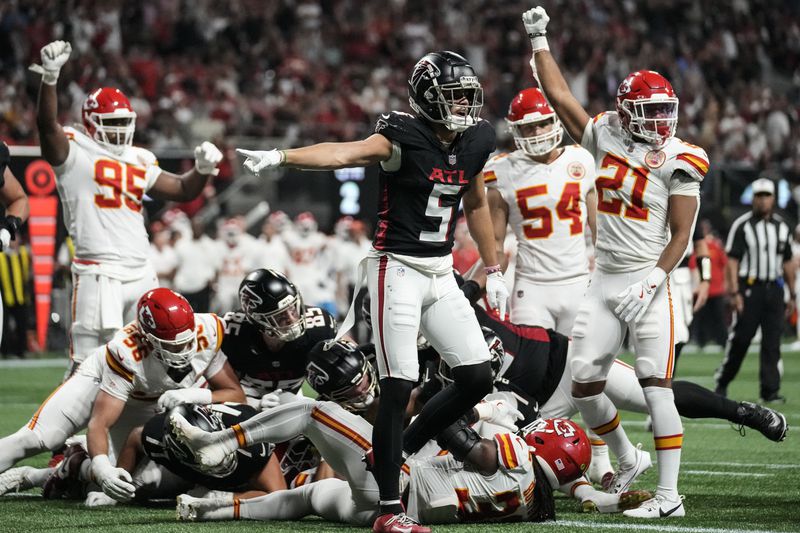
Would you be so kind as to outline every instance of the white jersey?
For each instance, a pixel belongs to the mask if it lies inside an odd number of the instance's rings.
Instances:
[[[449,454],[435,457],[425,457],[413,456],[406,464],[410,468],[409,489],[409,514],[420,518],[436,514],[429,512],[438,508],[457,507],[460,521],[487,521],[526,520],[534,510],[533,502],[536,479],[532,461],[536,460],[525,440],[515,434],[499,433],[493,437],[497,445],[499,469],[493,476],[485,476],[466,467]]]
[[[487,187],[497,189],[508,206],[509,222],[518,240],[516,278],[537,283],[568,283],[589,273],[584,234],[586,222],[586,196],[594,188],[595,166],[591,153],[576,145],[564,147],[562,154],[550,164],[539,163],[520,150],[492,158],[484,167],[484,179]]]
[[[148,262],[149,244],[144,224],[142,200],[143,196],[155,183],[162,171],[154,155],[150,151],[132,146],[126,147],[122,155],[118,156],[108,151],[88,136],[68,126],[64,131],[69,141],[69,153],[64,163],[54,168],[57,178],[57,186],[62,205],[65,224],[75,244],[75,256],[78,261],[95,262],[119,269],[138,269]]]
[[[313,232],[304,237],[292,231],[286,241],[291,260],[288,276],[297,287],[305,302],[312,305],[333,301],[335,288],[330,276],[331,263],[329,259],[330,251],[326,249],[329,240],[322,232]]]
[[[669,239],[668,218],[669,197],[673,195],[699,196],[699,186],[709,168],[708,157],[703,149],[672,137],[663,146],[657,148],[649,144],[631,141],[629,135],[624,131],[616,112],[607,112],[598,115],[588,123],[582,137],[582,145],[594,155],[597,169],[596,187],[598,206],[596,256],[597,266],[608,272],[629,272],[655,265]],[[683,178],[675,176],[677,170],[683,171]]]
[[[228,359],[220,350],[225,328],[223,321],[214,314],[196,313],[195,317],[197,340],[197,351],[191,359],[187,369],[171,369],[149,353],[136,322],[132,322],[117,332],[112,339],[105,347],[105,363],[100,389],[120,400],[126,401],[130,398],[143,401],[155,401],[167,390],[190,388],[201,378],[209,379],[220,371]]]

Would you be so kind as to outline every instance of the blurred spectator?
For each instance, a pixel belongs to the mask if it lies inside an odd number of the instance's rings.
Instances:
[[[25,357],[27,350],[29,331],[35,327],[31,319],[32,307],[32,273],[31,256],[27,245],[20,243],[21,238],[19,234],[17,239],[10,241],[9,248],[0,254],[0,290],[2,294],[3,314],[3,333],[0,351],[5,356]]]
[[[172,243],[172,232],[164,226],[160,221],[152,225],[151,230],[151,236],[150,259],[158,277],[159,286],[168,288],[172,288],[172,281],[175,275],[178,264],[178,259]]]
[[[261,250],[255,238],[245,232],[243,218],[235,217],[222,221],[217,233],[216,248],[220,258],[220,266],[216,280],[212,309],[220,315],[239,308],[239,302],[238,291],[240,283],[247,273],[262,266],[258,263],[262,260]]]
[[[695,340],[702,349],[710,341],[716,343],[720,348],[724,348],[727,340],[726,314],[725,303],[726,288],[725,279],[725,266],[727,262],[727,256],[724,250],[724,244],[714,232],[713,228],[708,220],[702,220],[700,229],[708,247],[711,264],[711,278],[709,288],[708,299],[705,305],[696,312],[692,325]],[[689,263],[692,269],[697,268],[696,259],[693,255]]]
[[[175,245],[175,253],[177,257],[177,269],[174,277],[173,288],[187,299],[195,312],[206,312],[210,311],[211,285],[217,274],[220,257],[219,251],[213,240],[205,234],[205,227],[201,220],[195,218],[192,222],[192,238],[181,237]]]
[[[285,274],[290,270],[290,260],[286,245],[282,239],[279,230],[281,226],[281,215],[286,215],[281,211],[276,213],[272,213],[262,225],[262,232],[258,244],[261,257],[258,268],[267,268],[272,269],[280,273]],[[272,216],[278,214],[278,217]]]

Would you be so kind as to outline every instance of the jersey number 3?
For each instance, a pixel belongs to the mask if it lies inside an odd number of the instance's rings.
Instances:
[[[137,179],[144,182],[145,176],[145,169],[129,165],[125,165],[113,160],[102,159],[95,162],[94,175],[94,180],[102,188],[102,192],[94,195],[95,203],[98,207],[108,209],[121,208],[124,202],[125,206],[136,213],[142,210],[142,197],[145,190],[137,184]]]
[[[541,221],[537,224],[529,223],[523,224],[523,230],[527,239],[541,239],[549,237],[553,232],[552,210],[545,206],[529,207],[528,199],[534,197],[548,194],[547,184],[541,184],[517,190],[516,194],[517,204],[525,221]],[[565,184],[555,209],[557,217],[561,220],[570,220],[570,235],[583,234],[583,223],[581,217],[580,194],[580,184],[575,182]]]

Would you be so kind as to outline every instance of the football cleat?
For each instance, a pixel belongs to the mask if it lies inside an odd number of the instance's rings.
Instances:
[[[635,508],[644,502],[653,498],[653,494],[645,490],[632,491],[624,492],[618,495],[599,492],[581,502],[581,511],[585,513],[616,513]]]
[[[387,513],[377,517],[373,525],[373,533],[430,533],[431,529],[421,525],[415,520],[404,513],[392,514]]]
[[[58,466],[47,479],[43,486],[43,499],[77,498],[80,496],[82,488],[78,478],[83,461],[90,460],[87,452],[82,446],[75,444],[68,447],[64,453],[64,458]]]
[[[206,466],[215,466],[224,462],[226,458],[231,452],[221,443],[217,434],[213,433],[209,433],[189,423],[184,416],[179,413],[174,413],[170,415],[170,424],[172,428],[172,432],[177,439],[191,449],[194,453],[195,459],[198,464]]]
[[[739,431],[743,433],[742,426],[746,426],[760,431],[764,436],[773,441],[779,442],[784,440],[788,431],[788,424],[784,415],[774,409],[749,402],[740,402],[737,413],[742,421]]]
[[[176,513],[178,521],[204,521],[227,520],[237,518],[234,513],[235,509],[234,499],[232,497],[222,498],[196,498],[187,494],[182,494],[177,497]]]
[[[654,497],[646,501],[636,508],[627,510],[623,512],[623,516],[634,518],[657,518],[680,517],[685,516],[685,509],[683,503],[684,496],[680,496],[675,500],[670,500],[663,496],[657,494]]]
[[[33,484],[27,476],[34,471],[34,467],[24,466],[23,467],[13,468],[6,471],[0,475],[0,495],[4,495],[10,492],[17,492],[33,488]]]
[[[112,498],[101,491],[92,491],[88,493],[84,503],[85,506],[91,508],[109,506],[114,506],[118,504],[118,502]]]
[[[636,457],[631,468],[624,469],[620,466],[615,473],[607,490],[611,494],[620,494],[627,491],[630,486],[638,477],[652,466],[652,460],[649,452],[641,450],[642,444],[638,443],[634,452]]]

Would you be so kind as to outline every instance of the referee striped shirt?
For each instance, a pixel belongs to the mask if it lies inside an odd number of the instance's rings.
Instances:
[[[790,240],[791,236],[790,228],[779,215],[773,214],[766,218],[757,218],[751,211],[741,216],[734,221],[728,235],[726,249],[727,255],[740,261],[738,276],[752,282],[759,281],[763,282],[774,281],[783,277],[783,263],[792,259],[792,253]]]

